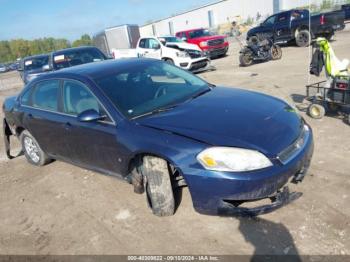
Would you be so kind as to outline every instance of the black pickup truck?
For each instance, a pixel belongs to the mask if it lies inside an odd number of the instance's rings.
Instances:
[[[345,20],[350,20],[350,4],[345,4],[341,6],[341,8],[344,12],[345,14]]]
[[[257,27],[255,27],[248,31],[247,36],[247,41],[253,37],[268,37],[273,39],[275,43],[284,43],[296,40],[296,44],[301,47],[309,45],[311,39],[321,36],[325,37],[329,39],[333,36],[335,31],[344,29],[345,26],[344,21],[345,14],[343,10],[334,11],[325,13],[315,14],[310,16],[309,10],[303,9],[295,9],[286,11],[275,14],[269,17]]]

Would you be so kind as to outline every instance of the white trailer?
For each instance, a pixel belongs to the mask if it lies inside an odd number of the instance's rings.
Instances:
[[[97,47],[108,56],[112,56],[112,49],[120,49],[118,50],[125,49],[136,48],[137,43],[140,37],[139,26],[135,25],[126,24],[118,26],[108,28],[96,34],[93,38],[93,44]]]

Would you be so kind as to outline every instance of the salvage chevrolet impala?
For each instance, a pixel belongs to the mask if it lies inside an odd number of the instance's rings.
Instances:
[[[302,182],[309,165],[313,151],[313,141],[312,130],[298,114],[285,102],[263,94],[232,88],[216,87],[186,71],[161,61],[150,59],[124,59],[126,60],[100,62],[73,67],[40,76],[28,84],[18,96],[7,98],[4,103],[4,132],[8,156],[11,158],[9,140],[11,135],[17,136],[21,142],[23,151],[29,163],[40,167],[55,159],[64,161],[106,174],[118,177],[132,184],[136,193],[144,193],[153,213],[159,216],[173,215],[176,207],[176,192],[185,185],[189,188],[195,210],[201,213],[216,215],[247,215],[252,216],[270,212],[287,204],[299,197],[299,193],[289,192],[287,182]],[[269,199],[270,203],[252,205],[247,206],[247,202]]]

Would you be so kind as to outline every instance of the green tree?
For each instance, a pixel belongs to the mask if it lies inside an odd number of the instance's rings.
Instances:
[[[12,54],[9,41],[0,41],[0,62],[6,62],[10,61],[14,59],[12,55]]]
[[[323,10],[332,8],[333,4],[333,1],[331,0],[323,0],[320,6],[320,9]]]
[[[80,39],[74,41],[72,44],[73,47],[86,46],[90,46],[92,45],[92,41],[90,36],[87,34],[83,34],[85,35],[82,35]]]
[[[22,58],[33,55],[48,53],[57,50],[68,48],[72,46],[70,42],[66,39],[62,38],[56,38],[48,37],[46,38],[42,38],[31,40],[18,39],[7,41],[0,41],[0,63],[14,61],[18,58]],[[73,42],[73,46],[83,46],[92,45],[92,40],[88,34],[83,34],[81,38]]]

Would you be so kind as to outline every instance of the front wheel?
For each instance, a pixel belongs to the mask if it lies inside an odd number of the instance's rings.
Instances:
[[[242,53],[241,53],[239,57],[240,65],[244,67],[249,66],[253,64],[253,58],[251,52],[244,52]]]
[[[270,50],[271,54],[271,55],[272,60],[278,60],[282,58],[282,50],[280,46],[278,45],[273,45]]]
[[[21,133],[20,138],[20,140],[24,154],[28,162],[34,165],[38,166],[42,166],[50,162],[51,159],[47,156],[45,152],[41,149],[38,143],[34,137],[26,130],[25,130]]]
[[[175,210],[175,202],[171,179],[168,165],[167,161],[157,157],[151,156],[146,156],[143,158],[143,162],[141,170],[144,177],[145,182],[146,194],[148,202],[154,214],[158,216],[170,216],[174,214]]]

